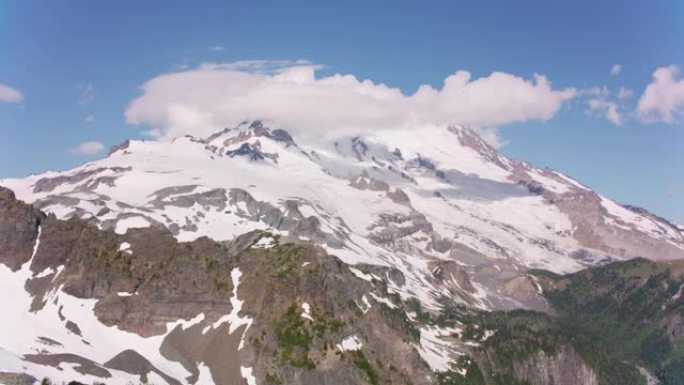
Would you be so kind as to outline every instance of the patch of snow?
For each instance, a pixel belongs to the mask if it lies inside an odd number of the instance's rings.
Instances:
[[[132,254],[131,245],[131,244],[127,242],[124,242],[120,244],[118,250],[124,252],[128,254]]]
[[[537,293],[539,294],[543,294],[543,289],[536,276],[530,274],[528,276],[531,280],[536,289]]]
[[[678,235],[675,230],[668,226],[659,225],[652,219],[648,217],[634,212],[622,206],[611,200],[601,196],[601,204],[607,211],[611,217],[606,218],[608,222],[628,230],[632,227],[638,230],[656,238],[663,238],[665,233],[668,236],[676,238]]]
[[[48,267],[41,272],[33,276],[35,278],[42,278],[50,275],[56,272],[54,270],[50,267]]]
[[[554,174],[576,187],[583,190],[589,190],[588,188],[572,178],[562,173],[555,171],[554,170]]]
[[[311,315],[310,306],[308,303],[304,302],[302,305],[302,308],[303,310],[301,314],[301,317],[307,319],[311,321],[313,321],[313,319]]]
[[[32,252],[31,259],[30,257],[31,261],[35,256],[37,252],[40,245],[40,239],[42,231],[42,226],[38,226],[37,235]]]
[[[457,328],[443,328],[432,326],[429,326],[420,328],[420,344],[417,349],[421,357],[434,372],[444,372],[450,369],[455,362],[455,358],[464,354],[454,350],[452,343],[443,339],[443,337],[448,337],[454,334],[458,334],[462,331]]]
[[[543,185],[546,189],[550,190],[555,193],[562,194],[570,191],[567,185],[552,178],[543,175],[535,170],[531,170],[527,172],[532,178],[534,180],[538,182]]]
[[[386,305],[392,309],[398,308],[398,306],[391,302],[389,299],[382,297],[379,296],[373,292],[370,293],[370,294],[374,299],[376,301],[382,303]]]
[[[257,242],[251,247],[258,248],[263,248],[265,249],[273,247],[275,244],[275,240],[271,237],[261,237],[258,242]]]
[[[0,292],[7,296],[3,316],[3,326],[0,330],[0,371],[23,372],[27,371],[39,378],[48,377],[57,382],[76,380],[84,383],[101,382],[102,380],[73,371],[69,364],[62,364],[63,371],[53,367],[27,362],[20,358],[25,354],[33,353],[37,350],[52,353],[70,353],[80,355],[101,364],[122,351],[132,348],[151,361],[161,370],[175,378],[184,378],[191,375],[183,366],[162,356],[159,349],[167,333],[177,326],[184,328],[203,320],[205,315],[201,314],[190,320],[180,320],[166,324],[166,333],[146,338],[120,329],[115,326],[107,326],[101,323],[93,313],[97,299],[83,299],[74,297],[65,293],[59,288],[49,293],[44,308],[35,312],[30,312],[32,297],[24,289],[24,282],[31,277],[30,264],[26,262],[16,273],[0,263]],[[114,384],[138,383],[138,377],[110,370],[115,376],[105,381]],[[81,337],[69,332],[59,315],[60,313],[68,320],[76,322],[81,332]],[[41,335],[59,341],[60,345],[48,346],[36,342]]]
[[[371,308],[372,306],[368,299],[366,295],[364,294],[361,299],[362,301],[363,306],[359,306],[357,302],[357,305],[361,310],[364,314],[368,312]]]
[[[672,300],[672,301],[676,301],[680,299],[682,295],[682,293],[684,289],[684,284],[682,284],[679,288],[677,292],[673,295]]]
[[[496,332],[495,330],[485,330],[483,334],[483,336],[481,340],[482,342],[486,341],[493,336]]]
[[[135,217],[130,217],[119,220],[116,224],[115,229],[116,234],[125,234],[128,229],[133,228],[144,228],[150,226],[150,222],[146,219],[142,217],[138,216],[133,216]]]
[[[198,378],[194,385],[215,385],[210,369],[204,362],[199,362],[197,367],[199,374]],[[155,384],[151,382],[150,383],[148,379],[148,383]]]
[[[371,274],[367,274],[358,269],[353,267],[349,267],[349,269],[353,274],[359,278],[369,282],[373,282],[373,279],[379,279],[379,278]]]
[[[342,342],[336,345],[337,349],[341,351],[356,351],[361,349],[363,345],[359,338],[355,335],[343,338]]]
[[[253,374],[252,368],[250,367],[245,367],[241,366],[240,369],[241,375],[246,381],[248,385],[257,385],[256,379]]]
[[[659,385],[660,381],[647,369],[643,367],[639,366],[637,366],[637,368],[640,373],[646,380],[646,384],[649,385]]]
[[[211,328],[216,328],[225,322],[229,322],[229,334],[231,334],[241,326],[246,325],[246,327],[242,334],[238,350],[242,349],[244,345],[244,338],[246,330],[250,326],[253,321],[250,317],[244,317],[239,315],[240,311],[242,310],[243,300],[238,299],[238,289],[242,273],[239,268],[234,268],[231,272],[231,276],[233,287],[232,295],[230,301],[232,308],[230,313],[221,317],[211,325],[204,328],[202,332],[204,334]]]

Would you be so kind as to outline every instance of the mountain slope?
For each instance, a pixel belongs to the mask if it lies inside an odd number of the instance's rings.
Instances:
[[[406,279],[399,270],[361,264],[352,267],[307,242],[294,244],[283,237],[260,231],[245,234],[229,242],[218,243],[205,238],[179,244],[162,225],[130,230],[123,234],[102,230],[77,218],[61,221],[15,199],[11,191],[0,187],[0,290],[6,294],[0,343],[0,383],[31,384],[45,377],[55,382],[187,384],[440,384],[524,384],[545,385],[642,384],[648,369],[666,384],[678,384],[682,376],[684,331],[683,266],[681,262],[655,263],[641,259],[616,263],[563,276],[540,270],[529,271],[557,316],[528,311],[488,312],[452,303],[449,298],[440,298],[441,311],[429,311],[415,298],[403,300],[388,290],[389,284],[400,285]]]
[[[392,311],[398,307],[369,283],[356,277],[344,264],[312,245],[281,244],[279,239],[262,231],[244,235],[230,243],[219,244],[204,238],[180,245],[164,228],[132,230],[123,235],[100,230],[79,220],[59,221],[15,200],[9,190],[0,188],[0,286],[9,299],[5,305],[0,346],[0,382],[16,378],[61,381],[129,383],[255,384],[256,378],[310,384],[338,384],[343,379],[364,384],[368,375],[390,379],[396,383],[428,384],[431,373],[415,348],[421,341],[407,329],[405,314]],[[18,244],[26,252],[16,253],[13,229],[36,235]],[[402,370],[392,370],[366,362],[381,358]],[[364,344],[374,347],[361,354]],[[16,376],[23,373],[34,379]]]
[[[66,172],[50,172],[25,178],[0,180],[0,184],[14,190],[18,197],[62,218],[79,217],[122,234],[129,228],[165,225],[181,242],[206,236],[221,242],[253,230],[264,230],[321,245],[330,253],[351,264],[361,263],[397,268],[406,278],[401,285],[390,282],[390,289],[405,298],[418,297],[427,309],[438,310],[440,297],[485,309],[533,308],[542,310],[549,307],[524,272],[535,267],[563,274],[610,261],[641,256],[668,259],[684,257],[684,231],[647,212],[620,205],[597,194],[565,175],[502,156],[466,127],[422,127],[411,130],[380,131],[370,137],[341,137],[315,147],[301,145],[284,130],[255,120],[204,138],[183,137],[167,142],[130,141],[112,149],[110,156]]]

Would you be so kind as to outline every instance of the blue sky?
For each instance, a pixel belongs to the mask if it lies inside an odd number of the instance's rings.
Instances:
[[[21,93],[20,102],[7,93],[0,107],[0,177],[69,168],[101,155],[77,155],[74,150],[81,142],[98,141],[107,147],[129,138],[145,137],[144,128],[127,123],[125,112],[129,104],[141,94],[140,85],[158,75],[207,62],[226,63],[242,60],[305,60],[325,66],[318,76],[342,73],[399,88],[410,95],[423,83],[439,89],[446,77],[459,70],[467,70],[477,79],[498,70],[530,80],[536,72],[545,75],[555,89],[574,88],[583,94],[568,101],[547,121],[532,120],[499,125],[499,137],[507,144],[500,149],[504,154],[561,170],[614,199],[645,207],[662,216],[684,223],[684,127],[681,104],[674,100],[672,119],[644,120],[635,110],[656,69],[673,65],[684,67],[684,2],[660,1],[488,2],[346,1],[331,3],[301,1],[221,2],[118,1],[109,3],[86,1],[44,2],[39,1],[0,1],[0,83]],[[588,110],[591,98],[617,104],[621,125],[606,120],[605,109]],[[632,96],[618,99],[619,88],[632,91]],[[618,74],[609,74],[615,63],[622,67]],[[609,92],[595,91],[604,85]]]

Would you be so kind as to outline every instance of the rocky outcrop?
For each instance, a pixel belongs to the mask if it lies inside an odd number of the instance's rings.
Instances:
[[[370,228],[369,238],[375,242],[382,244],[390,244],[400,239],[421,231],[428,233],[432,232],[433,228],[431,223],[421,214],[416,211],[412,211],[408,215],[399,213],[385,214],[381,214],[376,222]]]
[[[251,161],[255,161],[264,160],[268,158],[275,163],[277,163],[278,155],[277,153],[267,153],[262,151],[260,142],[258,140],[252,144],[248,143],[244,143],[240,145],[240,147],[234,150],[225,151],[225,155],[232,157],[238,156],[245,157]]]
[[[587,365],[579,355],[571,347],[563,346],[551,355],[541,351],[524,361],[514,364],[514,370],[517,376],[528,381],[533,385],[599,385],[597,376],[593,369]]]
[[[134,375],[144,383],[152,373],[170,384],[195,383],[200,377],[200,363],[208,368],[211,378],[218,384],[244,385],[242,367],[250,367],[259,384],[277,379],[283,383],[318,384],[363,384],[381,379],[394,383],[429,384],[430,373],[414,348],[419,339],[408,327],[404,312],[395,311],[368,294],[376,287],[354,275],[347,266],[318,247],[292,244],[280,245],[277,237],[261,232],[247,234],[229,243],[221,244],[202,238],[190,243],[179,243],[162,227],[129,230],[123,235],[101,230],[79,219],[64,221],[44,216],[30,206],[15,200],[10,192],[0,189],[0,206],[3,210],[3,250],[11,255],[14,250],[23,250],[27,256],[2,262],[9,266],[31,263],[26,288],[37,304],[31,311],[38,313],[56,310],[61,324],[53,325],[53,330],[63,329],[83,340],[83,346],[108,344],[92,334],[92,324],[84,333],[82,320],[60,307],[46,307],[47,303],[58,304],[57,292],[79,299],[95,300],[94,313],[102,328],[113,327],[142,337],[157,338],[159,353],[168,360],[179,363],[191,374],[188,378],[172,377],[147,356],[133,346],[126,350],[113,353],[107,361],[96,361],[80,351],[64,351],[75,346],[62,343],[60,334],[38,338],[42,351],[23,356],[31,364],[59,368],[66,365],[74,369],[73,375],[90,375],[105,381],[120,371]],[[335,347],[350,335],[362,341],[362,349],[343,350]],[[8,244],[9,235],[24,227],[28,235]],[[5,373],[2,378],[23,382],[22,373]],[[231,316],[249,320],[234,331]],[[194,320],[188,325],[167,329],[169,322]],[[270,247],[255,247],[263,238],[270,239]],[[39,227],[40,246],[31,258]]]
[[[181,383],[158,369],[145,358],[134,350],[126,350],[117,355],[103,365],[107,368],[118,370],[133,374],[139,375],[141,383],[148,383],[148,373],[155,373],[165,380],[170,385],[181,385]]]
[[[33,193],[51,192],[63,184],[75,184],[99,174],[107,172],[115,174],[119,174],[131,169],[124,167],[99,167],[101,168],[87,169],[83,170],[67,175],[61,175],[53,177],[47,177],[39,179],[34,185]],[[82,189],[93,189],[97,187],[97,183],[92,182],[82,187]],[[100,182],[106,182],[110,185],[115,178],[113,177],[107,177],[110,179],[104,179]]]
[[[0,262],[6,265],[12,270],[17,270],[24,263],[30,259],[38,234],[40,223],[45,217],[42,213],[30,206],[22,203],[16,200],[14,194],[11,190],[0,187]]]

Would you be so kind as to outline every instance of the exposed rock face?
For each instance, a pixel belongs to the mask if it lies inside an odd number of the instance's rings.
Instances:
[[[0,381],[7,385],[33,385],[37,380],[36,378],[26,374],[22,373],[19,374],[15,373],[10,373],[0,372]]]
[[[577,353],[571,348],[563,346],[552,357],[543,352],[538,353],[523,362],[514,364],[515,372],[519,377],[527,380],[533,385],[599,385],[597,376],[593,369],[587,365]]]
[[[93,176],[107,172],[115,174],[119,174],[130,170],[130,168],[116,167],[106,168],[102,167],[86,171],[79,172],[68,175],[62,175],[54,177],[47,177],[39,179],[35,184],[33,189],[34,193],[51,192],[56,188],[64,184],[77,184]],[[98,184],[97,180],[81,185],[81,190],[91,190],[96,188]],[[104,182],[111,186],[116,177],[100,177],[99,181]]]
[[[626,223],[618,217],[610,213],[601,205],[602,199],[592,191],[577,191],[556,199],[556,204],[563,212],[567,213],[576,225],[576,229],[573,235],[585,247],[602,250],[609,254],[627,259],[649,255],[658,255],[663,259],[676,259],[681,258],[682,250],[669,243],[664,243],[635,230],[635,224]],[[662,222],[665,229],[654,230],[664,234],[667,227],[667,222]],[[651,214],[641,213],[648,218],[654,218]],[[673,227],[671,231],[676,231]]]
[[[72,354],[48,354],[43,353],[39,354],[28,354],[24,355],[24,360],[43,365],[58,367],[65,363],[74,364],[74,370],[81,374],[88,375],[105,379],[112,377],[110,372],[95,362],[80,356]]]
[[[511,279],[506,285],[504,289],[505,293],[509,295],[518,302],[525,304],[530,308],[535,310],[551,312],[552,310],[542,295],[542,288],[536,280],[536,277],[525,274],[521,274]]]
[[[135,351],[133,350],[127,350],[122,352],[104,364],[105,367],[130,373],[140,375],[140,381],[143,383],[148,383],[148,374],[152,372],[155,373],[161,377],[170,385],[180,385],[181,383],[159,370],[144,357]]]
[[[37,210],[29,206],[16,201],[14,194],[11,190],[4,188],[0,188],[0,262],[6,265],[13,270],[17,270],[21,265],[29,260],[32,254],[34,243],[38,235],[38,227],[45,216]]]
[[[125,140],[125,141],[117,145],[112,146],[109,151],[108,154],[110,155],[116,152],[121,150],[125,151],[125,149],[129,147],[130,143],[130,140]]]
[[[392,243],[400,239],[421,231],[428,233],[432,231],[432,225],[426,220],[425,216],[417,212],[412,212],[408,215],[402,214],[384,214],[380,216],[377,222],[370,227],[371,232],[369,236],[373,241],[382,244],[387,244]]]
[[[225,154],[230,157],[240,156],[244,156],[253,161],[257,161],[262,160],[269,159],[276,163],[277,163],[278,154],[265,153],[261,151],[261,145],[259,141],[256,141],[254,144],[244,143],[238,148],[235,150],[226,151]]]

